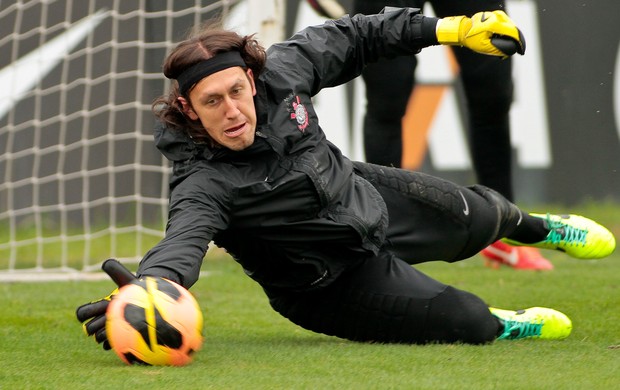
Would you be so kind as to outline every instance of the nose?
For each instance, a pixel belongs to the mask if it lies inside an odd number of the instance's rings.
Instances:
[[[233,99],[228,96],[226,96],[224,100],[225,108],[225,113],[227,118],[235,118],[239,115],[240,111],[237,106],[237,100]]]

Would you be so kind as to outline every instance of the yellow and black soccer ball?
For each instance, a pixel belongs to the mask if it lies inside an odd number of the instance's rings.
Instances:
[[[192,355],[202,346],[203,317],[198,303],[189,291],[176,283],[162,278],[145,277],[122,287],[109,304],[106,314],[106,334],[113,350],[126,364],[164,365],[182,366],[192,362]]]

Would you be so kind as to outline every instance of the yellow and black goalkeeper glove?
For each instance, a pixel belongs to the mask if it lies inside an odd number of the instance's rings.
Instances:
[[[111,348],[107,337],[105,328],[106,320],[106,311],[110,302],[118,292],[118,287],[109,295],[104,298],[79,306],[76,311],[77,320],[82,322],[83,328],[85,332],[88,336],[94,336],[97,343],[101,343],[105,351]],[[119,288],[132,282],[138,279],[134,275],[119,262],[114,259],[108,259],[102,264],[102,268],[110,277],[115,282]]]
[[[504,11],[487,11],[474,14],[471,18],[464,16],[456,16],[439,19],[436,30],[436,35],[439,43],[449,45],[460,45],[478,53],[506,58],[516,53],[523,55],[525,51],[525,39],[522,33]]]

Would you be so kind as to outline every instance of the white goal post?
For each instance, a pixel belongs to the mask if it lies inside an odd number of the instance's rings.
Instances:
[[[88,277],[109,256],[126,262],[139,260],[146,251],[162,237],[167,215],[169,164],[154,147],[152,132],[154,119],[150,103],[169,88],[169,82],[161,73],[161,65],[166,53],[194,27],[208,20],[221,17],[229,25],[234,22],[244,33],[258,32],[258,37],[266,46],[283,37],[285,0],[221,0],[18,0],[0,3],[0,153],[0,281],[31,279],[64,279]]]

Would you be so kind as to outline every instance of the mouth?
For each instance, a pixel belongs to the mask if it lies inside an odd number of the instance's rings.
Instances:
[[[241,134],[245,132],[246,124],[247,123],[243,123],[239,125],[228,129],[224,130],[224,135],[228,137],[233,138],[240,136]]]

